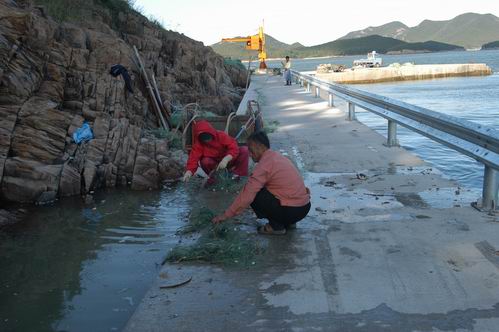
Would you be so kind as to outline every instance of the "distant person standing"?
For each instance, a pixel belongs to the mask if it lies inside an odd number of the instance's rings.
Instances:
[[[286,86],[290,86],[291,84],[291,64],[289,56],[286,56],[285,58],[285,62],[281,62],[284,70],[284,77],[286,81]]]

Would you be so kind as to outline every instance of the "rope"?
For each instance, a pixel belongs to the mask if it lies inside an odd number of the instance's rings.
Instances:
[[[225,133],[228,134],[229,134],[229,132],[230,124],[232,120],[236,115],[236,113],[235,112],[231,112],[228,117],[227,120],[225,129]]]

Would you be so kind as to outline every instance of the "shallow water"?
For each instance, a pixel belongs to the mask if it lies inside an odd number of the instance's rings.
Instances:
[[[96,193],[95,204],[85,206],[79,197],[62,200],[54,204],[30,209],[27,220],[6,231],[0,233],[0,331],[118,331],[122,329],[157,275],[160,265],[168,250],[180,240],[175,234],[186,214],[189,200],[188,194],[181,185],[178,189],[165,189],[161,191],[137,192],[116,190]]]

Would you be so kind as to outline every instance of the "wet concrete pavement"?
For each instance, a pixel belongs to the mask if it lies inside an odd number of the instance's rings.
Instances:
[[[399,331],[498,331],[499,320],[499,223],[496,217],[474,210],[469,204],[480,196],[443,177],[435,168],[401,148],[384,147],[385,138],[357,122],[348,122],[345,116],[346,104],[336,100],[336,108],[328,108],[326,101],[313,97],[298,86],[286,87],[279,77],[259,76],[253,82],[266,119],[277,119],[280,123],[278,131],[270,136],[272,148],[288,155],[302,171],[312,194],[312,210],[308,217],[298,224],[298,229],[282,237],[268,238],[265,255],[253,266],[246,268],[226,268],[204,265],[171,264],[163,267],[164,276],[173,278],[192,277],[190,284],[172,289],[160,289],[161,277],[152,287],[127,325],[126,331]],[[219,210],[231,202],[213,202]],[[242,217],[251,223],[253,216],[249,213]]]

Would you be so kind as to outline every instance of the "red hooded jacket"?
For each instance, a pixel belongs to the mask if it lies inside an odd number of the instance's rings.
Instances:
[[[189,156],[186,167],[188,171],[195,173],[198,167],[198,163],[202,157],[208,157],[214,159],[218,164],[225,156],[230,154],[234,161],[238,156],[239,152],[239,148],[236,140],[225,133],[226,132],[215,130],[206,120],[202,120],[193,124],[193,129],[194,133],[193,137],[194,141]],[[200,142],[198,138],[201,133],[208,133],[212,135],[213,139],[206,143]]]

